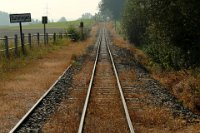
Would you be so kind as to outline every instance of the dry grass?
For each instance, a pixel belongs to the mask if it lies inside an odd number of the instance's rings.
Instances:
[[[89,83],[92,70],[93,66],[93,62],[89,61],[87,61],[82,65],[84,66],[79,73],[78,73],[73,76],[73,80],[72,87],[67,99],[62,102],[58,109],[47,122],[44,126],[42,130],[42,132],[48,133],[50,132],[55,133],[53,132],[58,133],[69,132],[69,133],[73,132],[77,132],[78,127],[84,102],[86,96],[87,88]],[[87,44],[85,42],[85,45],[92,44],[95,39],[95,35],[98,28],[99,27],[94,27],[91,34],[92,35]],[[73,58],[77,57],[77,55],[73,55]]]
[[[200,84],[200,79],[192,75],[191,71],[187,70],[188,71],[184,70],[177,72],[171,71],[173,72],[166,72],[158,70],[157,70],[150,65],[150,59],[140,50],[136,48],[121,37],[115,33],[111,24],[107,24],[107,26],[110,30],[113,37],[113,44],[122,48],[125,48],[129,50],[134,54],[134,58],[139,62],[145,66],[152,74],[153,77],[158,80],[163,84],[167,86],[172,89],[170,91],[181,101],[183,101],[184,105],[188,107],[194,111],[198,111],[194,108],[197,104],[200,108],[200,95],[198,92]],[[139,133],[167,133],[165,132],[174,133],[185,133],[189,132],[196,133],[200,133],[200,128],[199,124],[190,124],[188,123],[184,120],[180,118],[175,119],[169,110],[169,109],[142,104],[142,105],[139,106],[143,108],[139,110],[135,109],[130,111],[131,117],[134,124],[134,127],[136,127],[136,132]],[[137,95],[131,95],[134,97],[147,99],[149,95],[145,95],[145,93],[143,93],[144,98]],[[132,72],[128,74],[129,78],[125,78],[124,76],[120,76],[120,79],[122,79],[122,86],[123,84],[123,79],[129,79],[130,81],[129,75],[130,74],[136,75]],[[128,85],[129,84],[124,83],[127,87]],[[129,103],[128,106],[130,106]]]
[[[86,120],[85,124],[87,128],[83,131],[88,132],[113,132],[127,131],[126,125],[122,126],[125,121],[122,111],[123,110],[120,104],[118,90],[115,86],[115,79],[111,68],[111,64],[103,62],[105,63],[98,64],[97,72],[97,76],[95,79],[94,87],[92,91],[92,96],[90,100],[91,101],[88,110],[87,115],[90,115]],[[42,131],[45,132],[77,132],[84,102],[92,68],[94,63],[89,61],[84,64],[82,70],[77,74],[73,78],[73,87],[69,95],[69,98],[64,101],[59,108],[55,113],[45,125]],[[100,89],[109,86],[113,88],[108,88],[108,94],[100,94],[100,92],[105,91]],[[70,98],[77,99],[75,100],[70,100]],[[113,92],[110,95],[109,92]],[[108,99],[112,98],[113,100]]]
[[[14,70],[10,71],[6,73],[6,79],[2,79],[0,82],[0,106],[1,104],[0,113],[0,133],[8,132],[30,108],[39,98],[51,85],[60,75],[67,67],[71,62],[71,57],[74,55],[80,55],[85,53],[85,48],[91,45],[94,39],[90,38],[83,42],[75,42],[70,43],[67,41],[61,46],[55,50],[50,52],[49,54],[43,55],[37,60],[30,60],[28,64],[27,64],[22,68],[18,68]]]
[[[137,132],[140,133],[140,132],[143,133],[143,132],[147,133],[151,132],[152,133],[159,133],[174,132],[179,131],[186,127],[187,124],[186,121],[185,121],[181,119],[174,119],[171,115],[170,111],[169,110],[165,108],[161,108],[152,106],[147,106],[140,110],[133,111],[132,110],[131,115],[133,119],[134,127],[135,127]]]
[[[58,109],[52,116],[49,120],[44,126],[42,130],[42,132],[47,133],[51,132],[52,133],[59,133],[68,132],[70,133],[77,132],[77,131],[79,124],[81,114],[86,94],[89,81],[90,80],[91,70],[93,66],[93,62],[87,61],[88,62],[84,63],[84,67],[81,72],[73,76],[73,82],[71,90],[67,99],[62,102]]]
[[[151,73],[154,78],[159,81],[170,89],[170,90],[184,105],[192,110],[197,113],[200,113],[200,77],[198,76],[195,77],[192,71],[192,70],[171,71],[163,71],[157,67],[156,68],[151,65],[151,62],[147,55],[142,51],[138,49],[133,45],[132,45],[126,41],[121,37],[118,35],[117,35],[112,26],[113,25],[109,23],[107,26],[109,28],[114,39],[113,40],[113,44],[115,44],[117,46],[128,49],[133,52],[134,56],[134,58],[146,67]]]
[[[88,108],[88,110],[86,116],[84,132],[88,132],[93,133],[91,132],[106,133],[124,132],[123,133],[129,132],[127,123],[126,122],[125,116],[120,97],[119,91],[116,84],[116,80],[110,62],[105,60],[100,60],[97,67],[96,74],[94,81],[94,85],[91,94],[90,102]]]

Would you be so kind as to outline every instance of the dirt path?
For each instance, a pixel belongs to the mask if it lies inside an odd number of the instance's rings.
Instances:
[[[1,104],[0,113],[0,133],[8,132],[21,118],[33,105],[43,94],[54,82],[70,64],[72,56],[77,56],[83,54],[88,46],[92,44],[95,39],[94,39],[96,28],[94,28],[92,32],[92,37],[87,40],[83,42],[70,43],[70,44],[67,43],[63,45],[57,50],[50,53],[40,59],[33,61],[29,65],[24,67],[23,69],[19,69],[13,72],[8,74],[8,78],[0,81],[0,106]]]

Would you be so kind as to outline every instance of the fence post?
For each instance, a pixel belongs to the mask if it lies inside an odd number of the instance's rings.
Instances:
[[[22,32],[23,42],[25,45],[25,34],[23,33]]]
[[[59,33],[59,38],[62,39],[62,33]]]
[[[61,38],[60,33],[58,33],[59,40]]]
[[[49,37],[47,32],[46,34],[46,43],[47,45],[49,41]]]
[[[55,44],[56,41],[56,33],[53,34],[53,40]]]
[[[38,46],[40,43],[40,35],[41,34],[37,33],[37,40]]]
[[[16,33],[15,35],[14,41],[15,45],[15,54],[17,57],[18,53],[18,35]]]
[[[8,59],[9,57],[9,51],[8,40],[8,36],[4,36],[5,40],[4,39],[5,47],[5,54]]]
[[[31,35],[31,33],[28,33],[28,41],[30,48],[32,48]]]

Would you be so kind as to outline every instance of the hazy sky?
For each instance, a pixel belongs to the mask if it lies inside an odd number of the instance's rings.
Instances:
[[[89,12],[93,14],[96,12],[98,12],[98,3],[102,0],[0,0],[0,11],[4,11],[10,13],[31,13],[33,19],[34,18],[41,19],[41,16],[46,15],[48,14],[49,18],[56,20],[57,20],[63,16],[66,17],[67,20],[71,20],[79,18],[84,13]]]

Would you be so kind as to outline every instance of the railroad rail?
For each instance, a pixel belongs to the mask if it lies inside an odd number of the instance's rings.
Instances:
[[[117,70],[115,66],[114,60],[109,46],[110,42],[107,31],[104,27],[103,29],[100,30],[100,33],[96,43],[97,45],[96,56],[89,85],[88,88],[84,105],[79,125],[78,132],[78,133],[82,133],[86,130],[87,132],[87,125],[90,125],[90,121],[87,121],[88,117],[90,117],[89,111],[93,108],[91,104],[92,102],[96,100],[96,103],[100,106],[99,108],[104,110],[104,106],[110,112],[112,116],[108,116],[109,120],[114,122],[112,124],[116,122],[117,120],[118,124],[116,127],[121,126],[123,127],[118,130],[127,132],[134,133],[134,129],[131,121],[126,103],[122,89],[119,79]],[[48,90],[37,102],[22,118],[9,133],[13,133],[18,131],[24,123],[30,116],[39,105],[45,97],[47,97],[54,87],[68,70],[70,69],[71,65],[63,72],[63,73],[58,79]],[[101,73],[100,70],[106,72],[102,73]],[[105,124],[109,125],[109,122]],[[102,82],[99,82],[98,84],[98,80]],[[107,76],[103,75],[102,74],[107,74],[105,75]],[[108,115],[110,115],[109,113],[108,111]],[[96,127],[92,127],[90,128],[94,128]],[[111,108],[108,107],[111,106]],[[117,111],[119,112],[114,112]]]
[[[123,106],[124,112],[126,119],[127,125],[128,123],[129,132],[134,133],[134,129],[130,118],[128,110],[125,99],[123,93],[121,85],[119,79],[116,67],[113,59],[112,54],[110,50],[109,44],[110,42],[107,34],[105,27],[102,31],[101,29],[101,36],[98,41],[98,46],[97,51],[96,58],[92,72],[92,73],[88,89],[87,94],[84,105],[80,122],[79,126],[78,133],[80,133],[84,132],[84,128],[86,121],[87,118],[85,117],[89,117],[87,113],[89,107],[88,107],[90,103],[92,95],[92,89],[94,89],[93,87],[96,74],[98,62],[101,55],[102,54],[107,54],[107,57],[109,54],[110,61],[112,65],[112,69],[113,69],[117,84],[120,95],[121,101]],[[112,91],[110,90],[105,90],[108,91]],[[106,49],[108,52],[105,51]],[[104,49],[104,52],[103,50],[101,49]],[[115,95],[115,92],[114,93]]]
[[[47,95],[51,92],[54,87],[59,81],[63,76],[71,67],[71,65],[69,65],[65,71],[61,74],[62,75],[58,77],[58,78],[54,83],[42,96],[32,107],[19,121],[9,133],[14,133],[20,128],[23,123],[30,115],[37,107],[46,96],[47,98]]]

